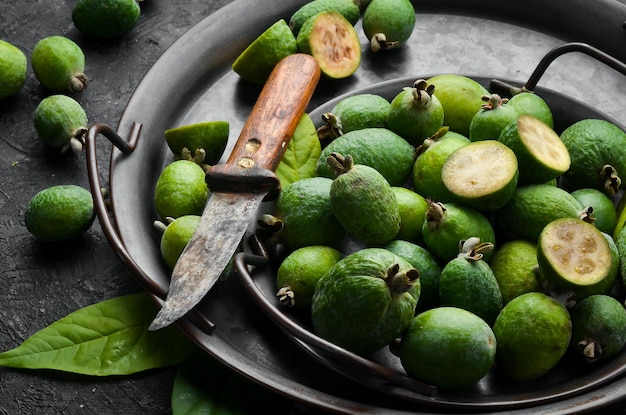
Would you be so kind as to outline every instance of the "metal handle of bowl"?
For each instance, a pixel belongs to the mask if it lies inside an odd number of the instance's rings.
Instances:
[[[168,291],[150,282],[151,278],[141,269],[128,252],[121,239],[115,226],[111,220],[103,192],[99,174],[99,169],[96,152],[96,137],[101,134],[105,137],[119,150],[124,154],[130,154],[135,150],[141,131],[141,124],[133,123],[127,141],[122,137],[111,127],[103,123],[95,123],[89,127],[85,136],[85,146],[87,162],[87,169],[89,184],[94,202],[94,206],[98,219],[109,244],[122,260],[127,267],[137,276],[143,288],[152,295],[155,300],[161,307]],[[213,332],[215,325],[200,313],[192,312],[189,316],[197,326],[207,333]]]
[[[252,235],[248,241],[253,253],[241,252],[235,255],[233,264],[235,273],[240,276],[246,289],[252,296],[257,305],[289,336],[297,342],[303,343],[308,348],[314,347],[329,353],[333,358],[326,358],[314,350],[311,354],[326,364],[340,371],[348,371],[350,375],[358,377],[365,375],[377,380],[377,385],[382,381],[428,397],[434,396],[437,391],[436,387],[414,379],[392,368],[382,365],[360,356],[319,337],[290,319],[265,297],[255,282],[248,268],[249,265],[258,265],[267,262],[268,253],[263,243],[256,235]]]
[[[581,42],[570,42],[556,47],[551,50],[542,58],[533,72],[525,84],[521,87],[516,87],[497,79],[492,80],[490,86],[492,90],[503,91],[511,95],[524,91],[533,91],[549,66],[555,59],[567,53],[576,52],[580,52],[594,58],[621,73],[626,75],[626,64],[606,53],[588,44]]]

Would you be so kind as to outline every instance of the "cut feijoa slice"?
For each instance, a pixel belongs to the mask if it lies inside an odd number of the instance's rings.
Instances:
[[[562,218],[550,222],[541,232],[537,245],[537,260],[542,277],[558,291],[563,292],[570,292],[579,300],[592,294],[605,294],[609,292],[616,280],[618,269],[615,265],[616,258],[613,254],[608,240],[595,226],[577,218]]]
[[[557,133],[545,123],[530,115],[520,115],[516,121],[509,124],[500,134],[499,141],[512,149],[518,159],[519,165],[519,184],[538,183],[545,183],[565,173],[569,168],[571,163],[570,154],[568,150]]]
[[[302,26],[296,39],[297,51],[313,56],[317,61],[324,76],[331,79],[342,79],[350,76],[358,69],[361,59],[361,50],[360,41],[353,25],[339,13],[332,11],[326,11],[309,18]]]
[[[495,140],[487,140],[472,142],[459,148],[450,154],[443,166],[441,175],[444,184],[459,202],[481,211],[494,211],[505,205],[514,195],[518,180],[518,164],[516,156],[510,148]]]

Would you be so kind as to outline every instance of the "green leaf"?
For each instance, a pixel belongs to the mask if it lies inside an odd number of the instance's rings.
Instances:
[[[180,366],[173,384],[171,401],[172,415],[240,415],[275,412],[277,397],[266,389],[236,373],[206,354],[195,353]]]
[[[314,123],[308,114],[303,114],[295,131],[292,139],[288,145],[284,155],[275,172],[279,178],[283,188],[288,184],[304,178],[313,177],[316,175],[315,167],[318,159],[321,153],[321,145]]]
[[[193,344],[173,326],[154,332],[146,330],[156,314],[156,307],[146,293],[139,293],[113,298],[78,310],[55,322],[31,336],[16,348],[0,353],[0,366],[31,369],[48,369],[97,376],[124,375],[155,368],[168,366],[181,363],[193,348]]]

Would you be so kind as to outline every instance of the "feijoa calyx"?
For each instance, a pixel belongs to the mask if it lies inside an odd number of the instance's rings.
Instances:
[[[349,155],[344,156],[338,153],[332,153],[328,158],[328,162],[337,174],[331,185],[330,194],[330,202],[332,211],[339,222],[351,235],[368,244],[383,244],[394,238],[400,229],[400,216],[398,200],[391,186],[383,176],[375,169],[365,165],[353,164],[353,158]]]
[[[88,80],[85,74],[85,56],[81,48],[72,40],[63,36],[54,35],[42,39],[37,42],[34,47],[31,56],[31,65],[37,78],[44,87],[56,92],[81,92],[87,85]]]
[[[364,248],[344,257],[331,267],[329,271],[318,280],[312,300],[311,315],[314,331],[319,336],[357,354],[366,355],[381,349],[393,341],[409,324],[414,315],[416,306],[420,293],[419,273],[410,263],[387,250],[382,248]]]

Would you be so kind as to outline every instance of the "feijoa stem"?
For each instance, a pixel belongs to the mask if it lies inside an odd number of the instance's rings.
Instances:
[[[385,278],[387,285],[392,293],[398,295],[410,290],[419,277],[419,273],[416,269],[412,268],[404,271],[400,271],[400,267],[397,263],[391,265],[387,270],[386,278]]]
[[[591,363],[597,361],[601,357],[602,353],[602,346],[598,342],[590,338],[586,338],[578,342],[578,346],[582,351],[582,353],[586,361]]]
[[[284,287],[280,288],[276,295],[279,299],[280,304],[286,307],[293,307],[295,304],[295,294],[293,290],[289,287],[287,286],[288,287]]]
[[[607,164],[602,167],[601,173],[606,179],[604,183],[604,187],[607,192],[611,195],[617,194],[621,186],[621,179],[618,174],[618,173],[613,166]]]
[[[400,43],[396,41],[388,41],[385,34],[381,33],[377,33],[372,36],[370,43],[370,47],[372,52],[377,52],[386,50],[390,50],[399,47]]]
[[[346,155],[345,157],[339,153],[333,151],[327,158],[327,162],[334,173],[338,176],[347,172],[352,169],[354,163],[353,159],[351,155]]]
[[[459,243],[460,247],[460,251],[459,256],[463,257],[469,261],[477,261],[482,259],[485,253],[492,251],[494,248],[494,244],[490,242],[481,242],[479,237],[472,237]]]
[[[492,110],[497,108],[508,102],[508,98],[503,98],[499,95],[494,93],[494,94],[482,96],[482,99],[485,103],[481,105],[481,109],[488,110]]]
[[[68,88],[70,92],[82,92],[86,87],[88,83],[88,79],[84,73],[77,73],[70,79],[68,84]]]
[[[445,215],[446,209],[442,203],[427,199],[427,209],[425,219],[430,229],[437,229],[440,223],[443,219]]]

